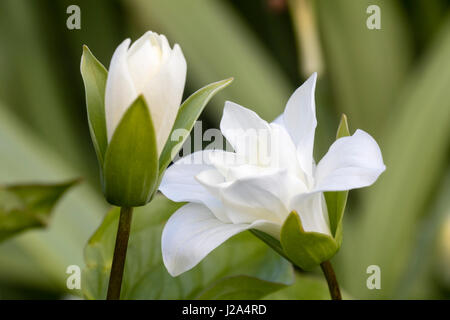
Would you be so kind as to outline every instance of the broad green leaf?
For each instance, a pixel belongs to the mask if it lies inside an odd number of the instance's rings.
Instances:
[[[323,275],[309,273],[297,272],[295,274],[295,280],[294,284],[266,296],[264,299],[271,300],[330,300],[330,294],[327,283]],[[341,292],[344,300],[353,299],[341,286]]]
[[[212,287],[205,290],[196,298],[200,300],[252,300],[261,299],[269,293],[274,292],[287,287],[287,285],[283,283],[278,283],[269,281],[265,281],[254,277],[246,276],[234,276],[232,277],[226,277],[216,282]]]
[[[289,215],[282,226],[281,235],[281,243],[285,253],[294,264],[305,270],[310,270],[312,269],[324,261],[329,260],[337,251],[339,249],[335,240],[331,237],[327,235],[315,232],[305,232],[302,226],[301,220],[297,213],[293,211]]]
[[[296,272],[294,284],[285,288],[270,294],[263,299],[274,300],[330,300],[330,295],[328,287],[326,281],[322,275],[309,274],[305,273]]]
[[[158,194],[147,206],[136,208],[133,214],[133,218],[121,296],[122,299],[185,299],[206,298],[224,296],[228,299],[243,298],[254,298],[256,293],[254,286],[259,287],[257,296],[262,296],[292,282],[293,274],[292,265],[259,240],[247,232],[237,235],[223,244],[211,253],[198,265],[193,269],[175,278],[171,277],[166,270],[162,261],[161,246],[161,235],[166,219],[184,203],[175,203]],[[85,297],[89,299],[105,299],[119,215],[119,209],[115,208],[107,214],[103,222],[89,242],[85,250],[85,257],[87,268],[84,272],[84,282],[82,286]],[[238,276],[246,281],[241,281],[232,280]]]
[[[0,242],[17,234],[25,230],[38,227],[45,227],[49,223],[50,215],[54,207],[65,191],[75,184],[76,180],[61,184],[37,185],[19,185],[4,187],[0,187]]]
[[[338,192],[325,192],[324,195],[326,200],[330,225],[331,233],[336,240],[339,247],[342,241],[342,232],[343,230],[342,221],[346,205],[348,195],[348,191],[342,191]],[[351,135],[348,127],[347,117],[343,113],[337,132],[336,139]]]
[[[107,140],[106,121],[105,116],[105,90],[107,78],[107,71],[101,63],[96,59],[87,46],[83,46],[83,53],[81,61],[81,73],[83,78],[85,89],[88,120],[91,137],[100,165],[100,169],[103,166],[104,158],[108,143]]]
[[[1,243],[0,248],[0,283],[6,283],[26,288],[33,287],[58,293],[67,291],[65,269],[70,265],[83,265],[83,259],[82,250],[107,208],[106,202],[101,194],[100,190],[85,182],[81,184],[66,194],[54,209],[51,223],[45,230],[35,229],[30,230]],[[9,112],[7,107],[0,103],[0,180],[2,185],[25,184],[35,181],[45,181],[49,183],[57,183],[71,180],[75,177],[79,177],[84,174],[66,162],[64,157],[49,143],[43,140],[27,125],[21,122]]]
[[[227,86],[233,81],[233,78],[229,78],[224,80],[212,83],[200,89],[194,93],[181,105],[178,113],[171,133],[164,147],[159,159],[159,171],[162,176],[165,170],[169,165],[173,158],[178,152],[191,131],[195,123],[208,102],[215,94]],[[179,129],[186,130],[184,134],[180,136],[179,140],[175,141],[171,139],[172,133]]]
[[[106,152],[104,167],[104,191],[107,201],[112,204],[119,206],[142,206],[149,202],[156,184],[158,176],[158,154],[154,129],[150,113],[146,104],[145,100],[141,94],[132,104],[127,110],[123,116],[112,137]]]

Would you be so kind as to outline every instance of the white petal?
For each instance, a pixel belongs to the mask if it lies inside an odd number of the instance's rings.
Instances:
[[[298,149],[300,162],[304,172],[308,175],[312,174],[314,136],[317,123],[316,116],[314,95],[317,75],[315,72],[311,77],[306,80],[292,95],[288,101],[283,116],[284,125],[291,136]]]
[[[289,212],[288,207],[290,198],[297,193],[306,192],[306,187],[301,180],[289,175],[286,170],[275,170],[270,168],[265,171],[253,176],[240,179],[233,182],[226,182],[221,174],[216,170],[203,171],[195,178],[215,197],[221,200],[223,204],[223,209],[229,221],[236,223],[251,223],[255,221],[262,220],[269,221],[280,226]]]
[[[161,34],[157,37],[162,53],[162,60],[165,61],[170,57],[172,49],[171,49],[168,41],[165,35]]]
[[[150,78],[143,91],[147,103],[150,110],[157,137],[157,145],[159,152],[161,152],[170,133],[181,103],[185,84],[187,67],[185,58],[179,46],[176,43],[168,60],[159,67],[159,72]]]
[[[164,228],[162,235],[162,253],[164,263],[168,271],[172,276],[176,276],[191,269],[195,266],[213,250],[225,241],[234,235],[250,228],[250,224],[226,224],[217,219],[209,209],[202,205],[190,203],[182,207],[171,216]]]
[[[266,220],[281,225],[288,213],[287,204],[290,196],[288,191],[290,186],[287,177],[286,171],[280,171],[275,173],[263,174],[255,177],[238,180],[221,190],[222,201],[226,209],[229,219],[234,223],[251,223],[257,220]]]
[[[241,155],[233,152],[227,152],[219,150],[215,150],[215,152],[209,153],[209,159],[211,164],[217,169],[227,182],[234,181],[238,179],[248,178],[252,177],[256,177],[260,175],[268,172],[268,168],[273,172],[277,170],[269,168],[255,165],[247,164],[247,159]]]
[[[128,59],[128,63],[131,76],[135,87],[138,92],[141,93],[145,90],[144,89],[152,77],[159,72],[162,62],[161,49],[157,46],[152,46],[151,42],[149,40],[142,42],[140,46],[129,50]]]
[[[114,53],[110,64],[105,91],[105,112],[108,140],[110,142],[115,129],[119,123],[123,115],[130,105],[136,99],[138,94],[135,88],[128,68],[127,57],[127,51],[130,43],[130,39],[126,39],[118,46]]]
[[[304,231],[309,232],[317,232],[329,235],[331,235],[329,225],[329,221],[326,203],[322,192],[317,192],[316,193],[304,194],[297,196],[292,199],[291,206],[291,210],[295,210],[298,214],[302,223]]]
[[[204,204],[206,206],[215,213],[218,218],[225,222],[229,222],[229,220],[223,212],[223,206],[219,199],[214,197],[206,188],[197,181],[195,177],[202,172],[214,169],[214,167],[209,164],[208,165],[209,159],[208,153],[213,152],[212,150],[196,152],[177,161],[166,170],[160,185],[159,190],[168,198],[176,202],[191,202]]]
[[[220,126],[222,133],[238,154],[249,158],[249,164],[256,164],[259,159],[259,145],[263,143],[268,143],[270,136],[270,129],[269,124],[258,116],[255,112],[251,110],[229,101],[226,101]]]
[[[333,143],[326,154],[322,159],[317,166],[315,176],[316,190],[325,191],[338,191],[347,190],[369,186],[375,182],[380,174],[385,170],[381,152],[379,147],[375,140],[367,133],[358,129],[352,136],[340,138]]]
[[[296,148],[290,136],[284,127],[274,123],[271,123],[272,132],[271,135],[271,158],[272,164],[277,167],[287,169],[291,175],[293,175],[299,178],[306,183],[307,180],[301,167]]]

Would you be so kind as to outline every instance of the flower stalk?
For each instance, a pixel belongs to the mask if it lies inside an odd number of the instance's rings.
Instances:
[[[116,239],[114,253],[111,270],[108,288],[107,296],[107,300],[120,300],[120,295],[126,257],[128,244],[131,226],[133,207],[122,207],[120,212],[120,216]]]
[[[324,261],[324,262],[320,264],[322,270],[327,281],[332,301],[333,300],[342,300],[342,298],[338,282],[337,281],[336,276],[333,269],[331,264],[330,261]]]

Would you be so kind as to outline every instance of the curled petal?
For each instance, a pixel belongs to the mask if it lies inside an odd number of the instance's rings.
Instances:
[[[270,136],[270,128],[268,123],[262,119],[253,111],[243,107],[233,102],[227,101],[224,108],[223,115],[220,126],[222,133],[235,150],[237,154],[247,157],[251,163],[249,164],[257,164],[259,158],[258,156],[260,143],[267,143]]]
[[[209,156],[207,154],[214,151],[198,151],[179,160],[167,169],[160,184],[159,190],[169,199],[176,202],[192,202],[202,204],[206,206],[216,214],[218,218],[225,222],[229,221],[223,211],[223,207],[219,199],[215,197],[201,184],[194,178],[202,172],[215,168],[209,164]]]
[[[337,140],[332,144],[327,153],[321,160],[317,166],[315,176],[315,190],[324,191],[340,191],[347,190],[369,186],[375,182],[379,176],[385,169],[380,148],[374,139],[367,133],[358,129],[352,136],[344,137]]]
[[[162,252],[164,264],[171,275],[176,276],[191,269],[195,266],[213,250],[231,237],[245,230],[258,227],[264,230],[272,229],[272,225],[262,222],[256,222],[253,224],[234,224],[224,223],[216,218],[212,212],[204,206],[197,204],[191,203],[182,207],[171,216],[164,228],[162,235]]]

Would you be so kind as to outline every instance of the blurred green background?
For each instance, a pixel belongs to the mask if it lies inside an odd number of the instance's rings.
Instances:
[[[207,83],[234,76],[235,82],[211,101],[202,116],[203,128],[218,127],[225,98],[257,111],[265,119],[272,120],[282,111],[289,96],[314,70],[320,72],[316,93],[318,123],[315,153],[318,160],[333,141],[341,112],[347,114],[351,131],[361,127],[375,137],[383,152],[387,170],[373,187],[351,192],[345,218],[344,242],[341,250],[333,260],[342,287],[353,298],[399,299],[420,298],[450,298],[450,169],[449,165],[450,115],[450,2],[443,0],[295,0],[291,1],[275,0],[122,0],[0,0],[0,184],[59,181],[83,176],[84,182],[71,191],[59,204],[48,229],[30,231],[0,244],[0,298],[70,298],[65,285],[67,265],[83,265],[83,247],[100,222],[108,207],[100,192],[97,166],[87,124],[83,85],[79,69],[82,45],[86,44],[104,65],[108,66],[114,49],[125,37],[135,39],[149,29],[166,34],[171,43],[180,43],[189,65],[185,97]],[[66,8],[74,3],[81,8],[81,30],[68,30]],[[381,30],[368,30],[366,8],[374,3],[381,8]],[[368,265],[378,265],[381,269],[381,290],[368,290],[366,285]]]

